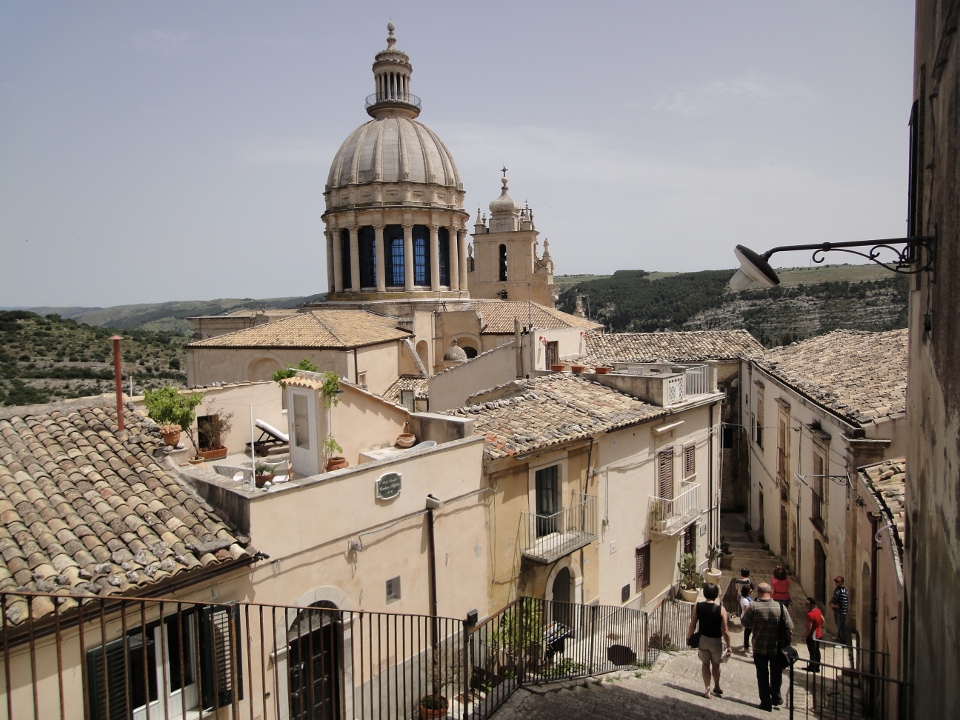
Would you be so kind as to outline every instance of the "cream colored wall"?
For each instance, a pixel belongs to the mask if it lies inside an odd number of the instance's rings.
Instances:
[[[317,392],[318,412],[318,436],[321,441],[328,434],[332,434],[343,448],[343,455],[353,465],[358,464],[360,451],[393,446],[409,417],[405,409],[387,402],[347,383],[341,383],[342,394],[336,395],[340,402],[326,413],[321,393]],[[330,429],[327,425],[328,416],[333,423]]]
[[[711,505],[709,494],[710,451],[714,452],[713,471],[717,473],[716,452],[718,431],[711,445],[710,407],[699,407],[677,413],[665,420],[658,420],[609,433],[601,438],[597,448],[598,494],[601,505],[601,535],[598,551],[600,585],[599,602],[605,605],[621,605],[621,587],[630,584],[630,597],[626,604],[642,607],[668,591],[675,582],[682,545],[677,537],[666,538],[651,532],[649,517],[650,498],[658,494],[657,453],[672,446],[674,453],[675,493],[680,494],[680,480],[699,483],[701,516],[697,526],[708,524],[707,513]],[[651,542],[651,583],[640,593],[636,592],[636,549]],[[683,448],[689,445],[695,446],[695,476],[683,478]],[[697,532],[695,553],[699,564],[703,562],[709,538]],[[655,437],[650,429],[663,423],[671,424],[679,420],[684,422],[679,428]]]
[[[186,348],[186,363],[189,386],[205,386],[221,382],[231,383],[264,380],[269,380],[275,371],[289,365],[296,366],[305,358],[322,370],[331,370],[342,376],[353,376],[353,364],[351,354],[337,350],[198,348]]]
[[[258,602],[290,604],[312,587],[333,586],[343,591],[353,609],[429,614],[425,501],[429,492],[444,501],[444,506],[435,512],[439,615],[462,618],[471,608],[487,614],[487,556],[484,525],[490,497],[487,492],[457,499],[481,489],[482,439],[467,438],[418,453],[414,451],[390,460],[368,463],[345,472],[305,479],[254,497],[250,504],[251,534],[258,549],[270,555],[270,563],[258,567],[252,578],[253,593]],[[401,474],[403,485],[400,496],[392,500],[378,500],[375,496],[375,481],[388,471]],[[384,593],[386,579],[401,575],[401,600],[387,604]],[[349,541],[360,542],[362,551],[350,550]]]
[[[382,393],[399,377],[399,341],[394,341],[386,343],[356,349],[356,369],[362,372],[366,371],[366,382],[368,390],[375,393]],[[344,355],[348,358],[348,366],[345,371],[339,371],[340,376],[356,380],[353,355],[354,351],[345,351]]]
[[[466,403],[468,397],[478,392],[515,380],[517,376],[517,362],[515,345],[510,343],[469,361],[451,368],[429,379],[430,408],[433,412],[460,407]]]

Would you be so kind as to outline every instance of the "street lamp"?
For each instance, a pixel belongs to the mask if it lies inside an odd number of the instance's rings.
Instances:
[[[834,250],[857,255],[898,274],[914,274],[932,270],[935,256],[936,236],[914,236],[916,237],[859,241],[779,246],[760,254],[742,245],[736,245],[735,253],[741,266],[728,284],[733,291],[743,290],[756,283],[772,287],[781,283],[778,276],[769,263],[771,255],[782,251],[813,250],[812,261],[818,264],[825,262],[824,254]],[[879,256],[882,250],[892,251],[896,257],[890,262],[880,261]],[[859,247],[870,247],[868,253],[852,249]]]

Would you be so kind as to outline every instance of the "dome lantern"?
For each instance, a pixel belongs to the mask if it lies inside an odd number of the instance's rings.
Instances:
[[[377,53],[372,69],[375,77],[375,93],[366,98],[366,109],[368,114],[375,119],[394,117],[416,118],[420,112],[421,105],[420,98],[410,93],[410,78],[412,74],[412,67],[408,55],[395,47],[394,26],[391,20],[387,25],[388,33],[387,48]]]

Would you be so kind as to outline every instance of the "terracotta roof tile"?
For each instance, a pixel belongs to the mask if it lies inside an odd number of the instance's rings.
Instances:
[[[861,331],[840,330],[786,346],[769,350],[756,360],[757,364],[773,376],[796,388],[824,407],[854,424],[865,424],[905,413],[907,373],[907,329],[876,333]]]
[[[405,375],[397,378],[382,394],[383,399],[398,405],[401,405],[401,391],[406,390],[413,390],[415,399],[425,399],[429,397],[429,393],[428,378]]]
[[[329,348],[342,349],[366,346],[410,337],[410,332],[398,328],[396,319],[364,310],[348,309],[320,309],[301,313],[269,323],[187,344],[189,348],[253,348],[258,347],[281,348]]]
[[[533,327],[544,329],[561,328],[579,328],[585,330],[595,330],[602,329],[603,325],[562,311],[523,301],[473,300],[464,305],[463,310],[474,310],[482,319],[481,332],[492,334],[514,334],[514,319],[519,319],[522,325],[527,325],[529,320]]]
[[[734,360],[750,357],[763,352],[764,348],[745,329],[717,331],[662,332],[656,333],[592,333],[587,337],[585,353],[579,357],[587,364],[592,365],[615,362],[634,362],[643,363],[666,362],[700,362],[708,360]]]
[[[887,511],[894,525],[896,541],[902,554],[903,542],[906,520],[905,488],[906,474],[906,461],[903,457],[888,460],[861,468],[860,473],[867,481],[881,506]]]
[[[485,437],[485,453],[490,460],[536,450],[582,438],[667,414],[668,410],[647,404],[628,395],[580,377],[557,373],[532,379],[515,381],[477,397],[490,397],[489,392],[496,398],[444,412],[449,415],[475,420],[475,434]]]
[[[161,445],[143,417],[131,412],[125,413],[126,431],[117,432],[115,409],[99,407],[99,399],[71,404],[2,409],[0,418],[0,591],[50,591],[61,588],[76,594],[114,594],[140,588],[193,567],[207,566],[251,554],[244,542],[203,500],[155,461],[151,453]],[[165,565],[163,575],[147,567],[172,554],[166,541],[171,537],[181,544],[180,556]],[[229,552],[225,555],[189,550],[213,541]],[[163,508],[168,520],[162,522],[155,508]],[[177,540],[172,531],[176,530],[183,540]]]

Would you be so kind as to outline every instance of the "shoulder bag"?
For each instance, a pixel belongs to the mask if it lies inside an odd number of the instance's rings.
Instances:
[[[792,645],[792,634],[786,624],[784,616],[784,609],[781,604],[778,626],[777,653],[777,657],[779,665],[784,668],[794,664],[799,658],[798,652]]]

